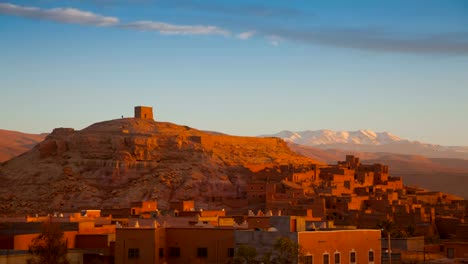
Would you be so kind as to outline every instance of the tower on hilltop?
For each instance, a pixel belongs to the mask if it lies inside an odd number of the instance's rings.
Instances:
[[[134,109],[134,117],[136,118],[145,119],[149,119],[153,120],[153,111],[152,107],[142,106],[136,106]]]

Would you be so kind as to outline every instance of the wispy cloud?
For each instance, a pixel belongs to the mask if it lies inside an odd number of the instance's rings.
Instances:
[[[105,16],[86,11],[84,11],[74,8],[64,8],[42,9],[37,7],[21,6],[8,3],[0,3],[0,14],[19,16],[28,18],[54,21],[60,23],[81,24],[99,26],[113,26],[128,29],[147,31],[156,31],[162,34],[187,35],[222,35],[227,36],[231,34],[228,30],[216,26],[208,25],[180,25],[167,23],[156,21],[138,21],[126,23],[122,23],[118,18],[114,17]]]
[[[160,21],[139,21],[121,22],[119,18],[95,13],[74,8],[59,8],[45,9],[37,7],[15,5],[10,3],[0,3],[0,14],[18,16],[35,19],[54,21],[60,23],[79,24],[97,26],[109,26],[133,30],[152,31],[162,34],[187,35],[210,35],[233,36],[244,41],[255,36],[263,36],[269,44],[276,46],[285,41],[293,41],[305,43],[311,45],[320,45],[330,47],[344,48],[380,52],[394,52],[414,54],[468,55],[468,31],[460,32],[450,32],[407,34],[381,29],[371,29],[361,28],[357,29],[333,27],[329,28],[324,27],[308,28],[308,29],[269,27],[265,25],[259,28],[235,34],[228,29],[212,25],[181,25],[168,23]],[[231,6],[226,9],[215,4],[211,7],[206,3],[194,2],[183,0],[174,0],[174,4],[164,1],[167,5],[181,5],[190,8],[203,8],[229,12],[234,12],[236,8]],[[258,12],[268,10],[258,6]],[[253,24],[248,24],[248,25],[251,29]],[[236,23],[237,26],[242,23]]]
[[[214,26],[192,25],[177,25],[160,22],[148,21],[137,21],[129,23],[120,25],[120,27],[130,29],[145,31],[157,31],[163,34],[191,35],[223,35],[225,36],[230,35],[230,31]]]
[[[237,34],[236,36],[238,39],[245,40],[249,39],[255,35],[257,33],[253,30],[249,31],[248,31]]]
[[[297,41],[312,45],[320,45],[332,47],[345,48],[381,52],[393,52],[419,54],[461,55],[468,55],[468,32],[455,32],[416,34],[405,34],[397,32],[393,32],[383,29],[371,29],[331,28],[327,29],[321,28],[319,29],[302,30],[282,29],[275,29],[269,30],[264,33],[273,45],[271,34],[287,40]]]
[[[61,23],[79,24],[101,26],[110,26],[115,25],[119,23],[119,19],[115,17],[110,17],[104,16],[90,12],[84,11],[74,8],[63,8],[43,9],[35,7],[21,6],[16,5],[8,3],[0,3],[0,14],[20,16],[29,18],[34,19],[49,20]]]

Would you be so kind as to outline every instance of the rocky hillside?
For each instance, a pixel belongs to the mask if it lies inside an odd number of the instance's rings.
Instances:
[[[126,207],[132,201],[157,198],[160,208],[166,208],[170,200],[185,199],[195,199],[199,206],[208,206],[208,202],[219,201],[221,197],[239,197],[245,189],[246,180],[265,169],[285,164],[308,165],[316,162],[291,151],[283,140],[276,138],[237,137],[200,131],[189,127],[143,119],[126,118],[97,123],[79,131],[63,128],[56,129],[41,143],[28,152],[1,165],[0,170],[0,214],[49,212],[75,210],[81,208]]]
[[[35,146],[39,142],[43,141],[47,134],[28,134],[15,131],[4,130],[0,129],[0,163],[10,159],[23,153],[29,150]]]

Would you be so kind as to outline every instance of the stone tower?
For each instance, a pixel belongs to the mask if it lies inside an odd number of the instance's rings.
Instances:
[[[137,118],[145,119],[149,119],[153,120],[153,111],[152,107],[142,106],[136,106],[134,109],[134,117]]]

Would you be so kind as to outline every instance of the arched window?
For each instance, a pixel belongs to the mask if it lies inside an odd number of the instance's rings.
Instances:
[[[329,264],[329,254],[328,253],[324,253],[323,256],[323,264]]]

